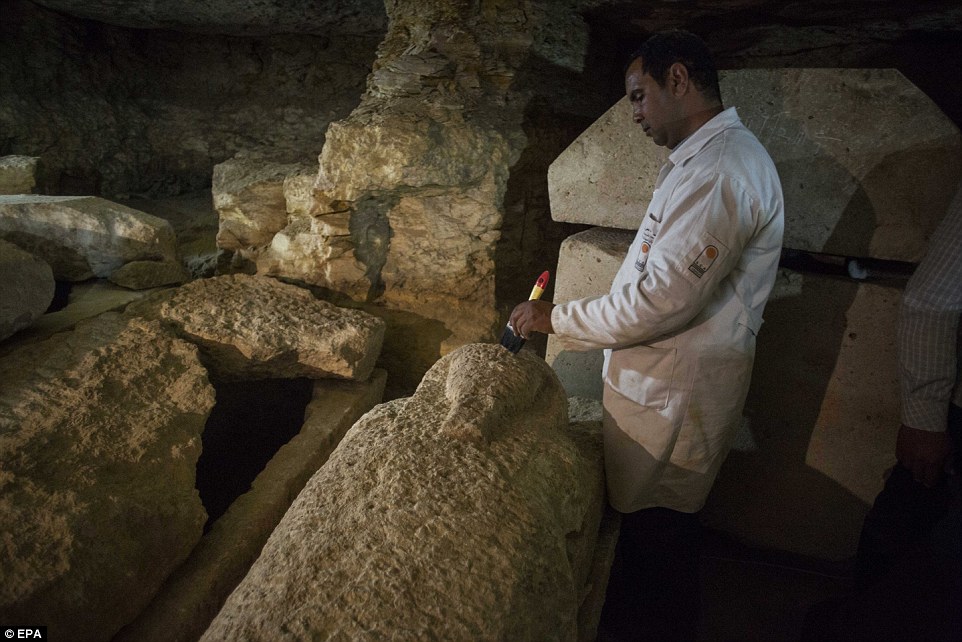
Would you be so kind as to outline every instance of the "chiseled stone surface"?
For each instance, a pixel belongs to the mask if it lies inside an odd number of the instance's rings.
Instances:
[[[55,291],[55,281],[50,266],[13,244],[0,240],[0,340],[7,338],[23,328],[27,327],[42,315],[50,305]]]
[[[540,358],[524,351],[515,357],[497,344],[470,344],[445,356],[425,376],[415,395],[377,406],[350,430],[326,464],[314,475],[272,535],[255,565],[230,597],[202,639],[326,639],[575,640],[577,633],[577,613],[595,542],[603,498],[599,433],[568,428],[567,403],[557,379]]]
[[[962,175],[962,139],[958,129],[925,94],[894,69],[742,69],[720,73],[724,104],[736,107],[744,123],[756,133],[775,161],[786,195],[785,247],[843,255],[918,261],[924,253],[926,239],[941,218]],[[636,230],[646,208],[665,152],[645,137],[640,127],[632,123],[627,99],[623,98],[574,142],[550,167],[548,182],[554,220]]]
[[[201,348],[207,366],[218,376],[231,379],[284,378],[334,378],[364,380],[370,375],[380,351],[384,333],[384,321],[364,312],[339,307],[315,298],[310,291],[269,277],[236,274],[196,280],[173,290],[161,292],[129,307],[127,313],[159,318],[175,327],[178,333]]]
[[[80,281],[96,276],[104,279],[126,263],[139,260],[157,260],[176,261],[175,234],[169,222],[146,213],[96,197],[74,196],[37,196],[0,196],[0,237],[10,241],[47,262],[52,268],[57,280]]]
[[[201,536],[206,515],[195,487],[195,474],[205,420],[214,403],[214,393],[194,346],[173,337],[157,323],[107,313],[53,338],[18,349],[0,358],[0,542],[0,569],[0,621],[45,623],[52,639],[106,640],[140,611],[173,569],[182,562]]]
[[[31,194],[36,186],[36,175],[40,158],[20,155],[9,155],[0,157],[0,194]]]

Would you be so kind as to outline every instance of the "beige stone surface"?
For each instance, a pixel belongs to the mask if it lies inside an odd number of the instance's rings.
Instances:
[[[324,466],[310,480],[267,543],[257,562],[229,599],[202,639],[325,639],[576,640],[577,611],[590,564],[578,569],[574,560],[591,559],[581,549],[594,551],[594,538],[603,501],[598,433],[568,428],[566,399],[556,377],[539,357],[523,352],[515,357],[496,344],[470,344],[447,355],[427,373],[415,395],[377,406],[352,428]],[[480,436],[481,440],[452,438],[451,432]]]
[[[369,376],[380,351],[384,333],[384,322],[364,312],[339,307],[315,298],[310,291],[269,277],[236,274],[197,280],[175,289],[163,292],[130,306],[127,313],[161,319],[173,326],[180,335],[200,347],[207,365],[217,376],[233,379],[284,378],[332,378],[364,380]]]
[[[384,371],[376,370],[366,382],[319,380],[315,382],[313,396],[305,411],[304,424],[299,433],[280,449],[253,482],[249,491],[237,499],[198,544],[185,562],[169,579],[149,606],[114,638],[114,642],[195,642],[204,632],[230,593],[242,579],[258,556],[265,542],[306,482],[327,459],[351,426],[366,412],[381,401],[386,377]]]
[[[0,621],[45,623],[52,639],[106,640],[138,613],[201,537],[206,515],[195,487],[195,473],[205,421],[215,398],[194,346],[171,336],[159,324],[108,313],[80,325],[77,329],[5,354],[0,361],[0,539],[5,544],[0,550]]]
[[[13,244],[0,240],[0,342],[31,324],[44,314],[53,299],[55,288],[55,281],[50,266]]]
[[[10,195],[15,194],[32,194],[37,183],[37,171],[40,158],[20,155],[0,156],[0,194]]]
[[[721,72],[721,88],[726,105],[735,105],[744,123],[756,133],[775,161],[787,197],[785,247],[844,255],[916,261],[923,255],[927,237],[941,218],[962,175],[962,139],[958,129],[925,94],[894,69],[745,69]],[[635,230],[644,213],[664,154],[631,121],[627,99],[622,99],[575,141],[549,168],[552,216],[556,220]]]
[[[288,224],[287,202],[285,195],[285,183],[288,177],[300,175],[308,171],[311,167],[295,163],[283,163],[254,156],[250,157],[236,157],[214,166],[212,183],[213,203],[219,215],[218,247],[229,250],[241,250],[263,246],[269,244],[274,235]]]
[[[12,242],[50,264],[58,280],[81,281],[94,276],[106,277],[126,263],[139,260],[176,260],[175,237],[172,227],[167,221],[134,209],[96,197],[72,196],[0,196],[0,237]]]
[[[553,302],[561,303],[582,298],[607,294],[616,273],[634,237],[634,232],[597,227],[572,235],[563,242],[560,250]],[[601,372],[603,365],[603,356],[601,350],[579,352],[567,350],[555,336],[549,334],[545,359],[555,371],[569,395],[601,400],[602,394]]]
[[[880,284],[860,283],[782,270],[776,290],[766,309],[766,322],[759,335],[753,378],[745,410],[747,432],[723,466],[703,512],[705,522],[756,546],[786,550],[820,558],[842,560],[854,555],[863,518],[883,484],[884,473],[894,464],[894,448],[899,416],[895,337],[900,288]]]

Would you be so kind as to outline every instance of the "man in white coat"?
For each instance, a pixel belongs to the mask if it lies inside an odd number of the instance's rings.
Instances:
[[[740,121],[734,108],[723,108],[714,64],[704,42],[688,32],[673,31],[653,35],[632,57],[625,74],[625,86],[635,121],[656,144],[672,150],[626,257],[607,295],[557,304],[534,300],[516,306],[508,321],[522,338],[533,332],[555,333],[569,350],[604,349],[604,451],[609,500],[624,515],[618,554],[629,582],[620,598],[610,585],[606,611],[621,600],[628,621],[621,636],[653,639],[690,638],[697,623],[697,517],[739,426],[753,363],[756,335],[762,323],[762,313],[776,275],[784,226],[783,194],[775,166],[761,143]]]

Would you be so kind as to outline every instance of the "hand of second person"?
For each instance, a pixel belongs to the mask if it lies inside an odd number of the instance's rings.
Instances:
[[[538,300],[530,300],[518,304],[511,313],[509,322],[516,336],[527,339],[532,331],[550,334],[554,332],[551,322],[551,313],[554,307],[554,303]]]
[[[944,467],[951,453],[951,444],[947,433],[921,430],[902,425],[897,436],[896,449],[896,456],[902,466],[911,471],[915,481],[931,487],[937,484],[942,475]]]

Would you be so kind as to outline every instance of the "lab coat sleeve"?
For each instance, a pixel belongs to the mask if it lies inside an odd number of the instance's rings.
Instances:
[[[615,349],[646,342],[681,329],[703,309],[715,291],[738,263],[743,249],[750,238],[759,219],[757,199],[753,199],[736,179],[722,175],[679,182],[670,196],[644,268],[615,286],[608,295],[568,302],[555,306],[551,317],[553,328],[566,348],[577,350],[604,348]],[[629,256],[625,260],[633,264],[637,257]]]

